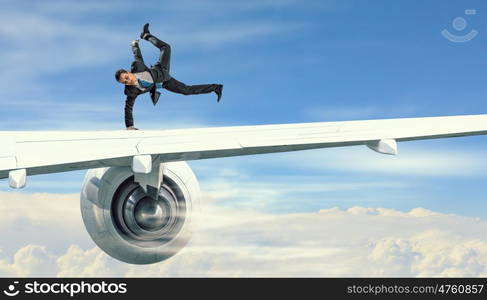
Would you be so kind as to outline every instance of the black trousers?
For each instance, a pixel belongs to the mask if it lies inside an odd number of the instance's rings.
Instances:
[[[171,77],[169,73],[170,71],[170,65],[171,49],[170,45],[160,40],[156,36],[151,35],[146,39],[150,42],[155,46],[160,49],[160,55],[158,60],[156,64],[151,68],[154,77],[155,82],[162,82],[162,87],[172,92],[181,94],[186,95],[201,94],[210,93],[215,91],[218,85],[216,84],[187,85]]]

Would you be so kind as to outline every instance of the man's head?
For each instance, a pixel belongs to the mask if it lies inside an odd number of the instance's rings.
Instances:
[[[135,85],[136,83],[136,79],[135,75],[123,69],[120,69],[115,72],[115,77],[117,81],[123,84],[128,85]]]

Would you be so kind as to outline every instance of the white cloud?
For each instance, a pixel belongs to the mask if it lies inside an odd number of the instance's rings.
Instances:
[[[227,177],[223,174],[232,174],[228,172],[224,173],[215,172],[205,173],[195,169],[197,175],[201,174],[205,174],[205,179],[201,181],[202,188],[211,194],[211,198],[206,201],[218,202],[225,201],[227,206],[229,205],[235,208],[242,208],[269,211],[293,211],[297,210],[301,211],[314,202],[325,200],[333,201],[338,193],[345,194],[349,194],[361,192],[366,193],[371,193],[375,190],[390,191],[400,191],[407,188],[409,184],[391,180],[386,180],[351,182],[342,182],[339,180],[321,176],[284,176],[274,175],[266,176],[262,175],[253,177],[245,175],[245,169],[242,168],[241,172],[244,176],[231,177]],[[331,197],[326,200],[326,196]]]
[[[302,114],[306,117],[318,121],[358,120],[384,118],[384,116],[388,116],[388,118],[399,117],[407,117],[409,116],[414,117],[424,112],[408,105],[402,105],[395,103],[393,107],[389,107],[384,105],[376,106],[370,104],[370,99],[336,99],[337,102],[342,103],[348,103],[348,105],[336,106],[329,106],[325,107],[321,106],[308,107],[303,109]],[[407,101],[396,101],[402,103]],[[360,101],[360,105],[356,103]],[[404,100],[400,97],[401,100]]]
[[[19,11],[0,12],[0,16],[5,23],[0,29],[0,33],[8,42],[8,47],[3,47],[0,51],[0,62],[4,67],[0,72],[4,79],[2,84],[11,87],[28,87],[30,93],[46,91],[46,83],[42,81],[47,77],[60,72],[104,64],[115,61],[126,53],[119,51],[106,51],[102,49],[118,49],[120,44],[128,44],[124,33],[102,25],[78,23],[72,20],[65,20],[35,13]]]
[[[341,171],[353,173],[361,173],[399,175],[429,176],[442,177],[446,176],[457,177],[484,174],[487,163],[484,152],[470,149],[451,149],[435,146],[435,140],[425,142],[406,142],[398,144],[399,154],[395,156],[378,154],[363,146],[344,147],[302,151],[297,152],[276,154],[266,157],[252,159],[249,163],[256,164],[263,163],[269,166],[292,166],[301,170],[326,171]]]
[[[330,208],[308,213],[274,214],[220,207],[214,204],[204,206],[202,218],[190,244],[172,259],[153,265],[138,266],[121,263],[108,256],[88,241],[81,222],[75,195],[46,195],[7,193],[0,193],[0,212],[6,217],[0,221],[1,228],[9,224],[19,224],[20,220],[28,220],[27,225],[14,231],[15,226],[10,226],[11,231],[2,230],[2,241],[8,241],[16,236],[23,239],[24,245],[0,253],[0,274],[6,276],[175,276],[392,276],[487,276],[487,240],[484,233],[487,229],[487,221],[476,218],[448,215],[420,208],[405,212],[385,208],[353,207],[345,210]],[[25,230],[25,226],[38,228],[39,223],[45,227],[40,231]],[[1,248],[8,248],[10,243],[2,243]]]
[[[20,249],[30,244],[35,245],[47,246],[48,250],[55,254],[59,254],[72,244],[78,244],[84,247],[91,247],[94,245],[85,231],[80,212],[79,203],[79,194],[58,194],[36,193],[32,194],[12,192],[0,192],[0,214],[2,217],[0,221],[0,235],[2,239],[0,246],[4,255],[11,257]]]
[[[110,259],[98,248],[93,248],[89,250],[85,251],[78,246],[73,245],[68,248],[66,253],[57,259],[58,270],[56,276],[61,277],[110,277],[119,276],[117,268],[113,268],[113,266],[109,266]]]
[[[254,10],[258,10],[270,8],[276,8],[288,6],[295,4],[300,2],[293,0],[254,0],[242,2],[238,1],[235,2],[231,1],[224,1],[220,0],[214,1],[205,1],[205,2],[190,0],[177,1],[178,4],[170,3],[160,8],[165,10],[180,11],[214,12],[217,9],[228,11],[230,12],[235,10],[240,11]]]
[[[28,194],[17,192],[0,192],[0,215],[2,215],[2,222],[10,222],[18,219],[19,217],[26,218],[30,221],[39,224],[43,222],[52,223],[62,223],[75,217],[78,216],[79,208],[79,194],[48,194],[44,193]],[[54,218],[54,216],[58,216],[61,218]],[[68,224],[73,223],[69,220]]]
[[[20,77],[22,86],[37,84],[35,79],[43,75],[81,68],[101,65],[116,61],[125,57],[129,58],[130,51],[129,44],[132,38],[136,38],[142,25],[128,25],[124,23],[115,26],[97,21],[87,22],[81,17],[88,17],[94,13],[110,16],[113,11],[112,5],[91,2],[84,5],[60,5],[55,2],[37,6],[35,2],[30,6],[7,6],[0,14],[4,24],[0,29],[0,35],[7,40],[10,47],[3,47],[0,51],[0,61],[3,66],[4,81],[10,86],[19,82]],[[304,25],[300,23],[259,20],[240,22],[232,22],[231,26],[218,24],[212,25],[195,23],[190,26],[187,22],[182,22],[178,20],[167,19],[159,26],[162,30],[154,29],[164,36],[169,36],[174,44],[178,45],[179,49],[188,48],[194,50],[194,46],[198,44],[198,49],[235,42],[244,41],[254,37],[264,36],[301,29]],[[115,9],[129,11],[134,10],[128,2],[118,4]],[[138,26],[132,30],[136,36],[130,38],[127,32],[127,26]],[[76,18],[65,17],[64,12],[69,16],[74,11],[79,14]],[[122,45],[127,48],[120,51]],[[157,23],[152,26],[158,29]],[[30,80],[27,85],[26,80]]]
[[[4,24],[0,29],[0,35],[5,46],[0,49],[0,75],[4,88],[0,94],[0,102],[6,110],[6,117],[0,124],[3,128],[10,129],[15,125],[25,129],[62,128],[71,129],[106,129],[123,126],[123,106],[124,96],[121,89],[114,89],[113,75],[100,77],[98,81],[94,79],[102,68],[114,69],[130,65],[132,57],[129,45],[131,39],[137,38],[144,21],[133,19],[128,22],[111,23],[115,14],[131,13],[136,5],[127,1],[109,5],[92,1],[86,3],[60,4],[54,1],[41,2],[33,1],[27,3],[18,3],[3,6],[0,15]],[[209,56],[215,57],[214,47],[218,46],[219,51],[229,45],[265,37],[281,37],[283,33],[297,32],[308,24],[294,20],[281,21],[262,17],[233,19],[229,23],[227,17],[210,21],[206,18],[188,23],[184,17],[177,16],[168,18],[155,19],[151,26],[154,33],[165,38],[174,45],[175,52],[184,57],[185,49],[198,54],[196,59],[184,59],[178,62],[178,71],[193,74],[209,68],[200,57],[202,50],[213,49]],[[203,107],[193,103],[181,109],[182,105],[178,98],[174,109],[169,105],[173,100],[166,95],[165,114],[163,118],[170,123],[196,123],[204,111]],[[245,5],[229,5],[226,9],[235,11],[288,5],[289,0],[278,3],[254,1]],[[157,49],[144,42],[140,45],[148,64],[158,57]],[[140,123],[144,120],[160,120],[158,113],[144,114],[139,105],[135,112],[141,114],[145,118],[135,118]],[[227,6],[226,2],[201,5],[212,10],[220,5]],[[94,85],[108,86],[101,95],[96,93]],[[12,117],[21,113],[29,118],[20,123],[17,118]],[[225,64],[225,58],[221,56],[210,65]],[[160,128],[168,124],[153,125],[144,123],[144,128]],[[107,116],[117,116],[110,125]],[[183,3],[169,5],[185,9]],[[154,2],[155,8],[166,6]],[[91,78],[87,83],[86,76]]]
[[[52,273],[56,268],[54,256],[48,253],[45,246],[31,245],[27,245],[17,251],[13,257],[13,262],[9,263],[7,259],[0,259],[0,275],[10,277],[26,277],[37,276],[41,277],[52,276]]]
[[[278,36],[279,34],[288,33],[302,29],[309,25],[304,23],[288,22],[283,23],[258,21],[251,24],[235,24],[228,26],[210,28],[206,27],[202,28],[189,29],[184,35],[174,36],[174,43],[181,46],[189,47],[196,44],[211,47],[223,45],[226,43],[250,41],[253,39],[265,36]]]
[[[358,172],[366,172],[429,176],[468,176],[482,173],[487,163],[484,153],[478,151],[464,150],[455,150],[435,149],[432,151],[424,147],[417,147],[400,144],[399,149],[400,153],[396,156],[386,156],[375,153],[367,149],[351,148],[341,149],[331,154],[330,160],[326,162],[318,162],[314,164],[323,167],[330,167],[334,169],[355,171]],[[314,156],[308,156],[309,164]]]
[[[371,245],[372,250],[368,258],[372,261],[371,268],[372,276],[397,276],[398,273],[404,276],[416,276],[429,277],[433,276],[450,277],[466,277],[485,276],[487,273],[487,243],[476,239],[470,240],[462,238],[458,235],[452,235],[451,232],[431,230],[419,233],[408,239],[400,238],[384,238]]]
[[[384,114],[384,111],[375,107],[371,106],[363,106],[361,107],[355,106],[353,107],[319,107],[307,108],[303,110],[303,114],[307,117],[319,121],[326,121],[347,120],[366,119],[379,113]]]

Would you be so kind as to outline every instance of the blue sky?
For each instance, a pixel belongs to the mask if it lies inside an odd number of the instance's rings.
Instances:
[[[179,80],[191,84],[219,82],[225,84],[222,102],[217,105],[214,94],[187,97],[164,91],[157,106],[153,107],[147,94],[138,98],[134,113],[136,126],[142,129],[153,129],[412,117],[487,113],[487,85],[483,83],[486,73],[487,18],[483,16],[486,6],[482,1],[278,1],[128,1],[106,2],[3,1],[1,16],[4,24],[0,29],[0,104],[0,125],[3,130],[123,130],[123,86],[114,81],[113,71],[121,67],[129,68],[132,58],[129,42],[137,38],[144,23],[151,22],[151,32],[172,45],[172,75]],[[237,208],[249,208],[274,213],[307,212],[335,206],[345,209],[353,206],[384,207],[405,210],[422,207],[445,213],[487,218],[485,159],[486,136],[399,144],[399,157],[380,156],[363,147],[317,150],[307,152],[191,162],[204,190],[239,189],[219,200],[220,205]],[[83,172],[30,177],[25,193],[45,192],[78,193],[84,176]],[[444,28],[460,36],[476,29],[479,35],[466,43],[454,43],[440,34]],[[157,50],[147,42],[140,41],[145,61],[149,64],[157,59]],[[454,30],[452,22],[457,17],[465,18],[467,25],[463,31]],[[465,9],[476,9],[476,15],[465,15]]]

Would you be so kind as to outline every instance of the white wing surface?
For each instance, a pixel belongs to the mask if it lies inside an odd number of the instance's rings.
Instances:
[[[299,150],[356,145],[366,145],[379,152],[393,154],[397,153],[396,142],[487,134],[487,115],[466,115],[459,116],[352,121],[246,126],[144,131],[0,131],[0,178],[5,178],[16,174],[14,170],[23,171],[28,175],[49,173],[112,166],[127,166],[132,164],[132,157],[140,155],[151,155],[161,161],[179,161]]]

